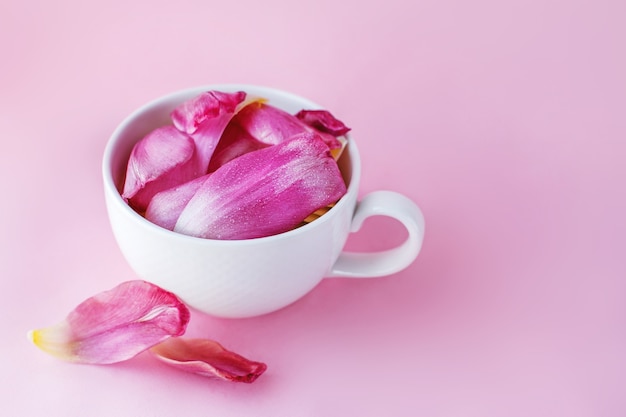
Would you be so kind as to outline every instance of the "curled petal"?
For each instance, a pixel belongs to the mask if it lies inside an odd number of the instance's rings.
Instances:
[[[349,132],[351,129],[342,122],[334,117],[331,113],[326,110],[302,110],[296,114],[296,118],[297,118],[306,124],[322,132],[326,132],[335,136],[342,136]]]
[[[334,135],[325,132],[308,125],[293,115],[263,102],[254,102],[241,109],[231,123],[236,123],[252,137],[258,141],[270,145],[278,144],[295,136],[306,132],[317,133],[323,140],[330,149],[340,148],[341,144]]]
[[[267,147],[272,145],[260,141],[256,139],[251,135],[237,122],[231,122],[225,130],[211,158],[207,172],[213,172],[226,163],[246,153]]]
[[[185,371],[205,376],[229,381],[250,383],[255,381],[268,367],[263,363],[249,360],[236,353],[227,350],[217,342],[204,339],[187,339],[178,337],[169,339],[151,348],[150,352],[163,362]]]
[[[246,93],[242,91],[231,93],[227,93],[216,91],[208,91],[184,102],[180,105],[172,112],[171,116],[174,126],[183,132],[190,134],[195,133],[202,123],[225,113],[234,113],[238,105],[245,100]]]
[[[208,177],[208,174],[201,177],[199,177],[181,185],[158,193],[153,197],[148,206],[145,213],[145,218],[153,223],[169,230],[173,230],[177,220],[185,207],[199,188]]]
[[[217,145],[224,130],[235,113],[240,107],[245,105],[246,92],[227,93],[216,91],[208,91],[179,105],[171,114],[172,122],[177,129],[190,135],[193,139],[196,145],[202,173],[206,172],[211,157]]]
[[[275,145],[281,143],[295,135],[308,130],[296,117],[282,110],[263,102],[255,102],[248,105],[239,112],[232,122],[238,124],[252,137],[259,141],[268,145]]]
[[[211,239],[247,239],[277,234],[296,228],[311,212],[335,202],[345,194],[346,187],[336,162],[330,154],[329,148],[315,133],[304,133],[279,144],[245,154],[227,163],[211,174],[200,187],[182,212],[174,228],[174,232]]]
[[[107,364],[127,360],[172,336],[183,335],[190,317],[189,309],[173,294],[145,281],[137,280],[123,283],[114,288],[87,299],[76,307],[65,320],[52,327],[31,331],[29,336],[35,345],[50,354],[72,362],[99,364]]]
[[[147,135],[135,145],[129,158],[122,197],[138,212],[144,212],[150,200],[156,193],[187,181],[195,177],[198,172],[197,160],[195,156],[195,146],[191,137],[171,126],[164,126],[153,131]]]

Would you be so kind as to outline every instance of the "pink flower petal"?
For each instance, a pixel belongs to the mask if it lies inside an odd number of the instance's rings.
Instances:
[[[206,172],[211,157],[217,145],[224,130],[240,105],[245,105],[244,101],[246,97],[246,92],[227,93],[216,91],[208,91],[179,105],[171,114],[171,118],[175,127],[192,136],[197,148],[202,173]]]
[[[203,339],[187,339],[178,337],[169,339],[153,347],[150,351],[160,360],[181,370],[205,376],[229,381],[251,383],[255,381],[268,367],[263,363],[249,360],[233,352],[227,350],[217,342]]]
[[[164,126],[151,132],[135,145],[132,151],[128,162],[125,182],[122,197],[136,210],[141,213],[145,210],[152,196],[158,192],[188,181],[198,175],[198,169],[194,141],[186,134],[181,132],[172,126]]]
[[[306,120],[313,124],[307,123],[282,110],[267,104],[262,100],[257,100],[245,105],[230,121],[216,147],[209,163],[208,172],[213,172],[227,162],[248,152],[254,151],[272,145],[278,144],[295,136],[307,132],[317,132],[333,152],[333,155],[337,160],[345,144],[345,140],[329,132],[329,128],[318,129],[314,124],[315,120],[323,119],[325,124],[334,127],[336,131],[350,131],[343,124],[326,111],[321,110],[318,116],[312,115]],[[307,113],[300,112],[299,114],[307,115]]]
[[[213,172],[226,163],[246,153],[267,147],[272,145],[257,140],[252,136],[237,122],[231,121],[225,130],[211,158],[207,172]]]
[[[158,193],[153,197],[145,212],[145,218],[153,223],[169,230],[173,230],[177,220],[185,207],[199,188],[209,176],[208,174],[180,185]]]
[[[275,145],[281,143],[295,135],[308,130],[305,125],[292,115],[271,105],[261,102],[255,102],[250,104],[241,110],[234,119],[232,123],[238,123],[250,136],[263,143],[270,145]]]
[[[314,133],[304,133],[279,144],[248,153],[230,161],[214,172],[200,187],[182,212],[174,228],[175,232],[211,239],[246,239],[273,235],[293,229],[312,212],[335,202],[345,194],[346,187],[336,162],[330,154],[328,146]]]
[[[282,110],[262,102],[255,102],[248,105],[238,112],[231,122],[239,124],[250,136],[260,142],[272,145],[278,144],[293,137],[293,136],[307,132],[315,132],[323,139],[330,149],[340,148],[341,144],[334,135],[318,130],[313,127],[308,125],[294,116]]]
[[[239,104],[243,102],[246,97],[246,93],[242,91],[232,93],[228,93],[216,91],[207,91],[181,104],[172,112],[171,116],[174,126],[180,130],[190,135],[196,132],[200,125],[206,121],[225,113],[233,113]]]
[[[306,124],[322,132],[326,132],[335,136],[342,136],[349,132],[351,129],[347,127],[344,123],[334,117],[331,113],[326,110],[302,110],[296,114],[296,118],[302,121]]]
[[[87,299],[76,307],[65,320],[54,326],[29,332],[30,339],[40,348],[53,355],[69,361],[84,363],[105,364],[124,361],[142,352],[172,336],[183,335],[190,317],[189,310],[175,295],[145,281],[136,280],[123,283],[114,288]]]

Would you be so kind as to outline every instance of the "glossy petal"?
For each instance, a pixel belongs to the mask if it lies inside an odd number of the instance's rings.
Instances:
[[[331,113],[326,110],[302,110],[296,114],[296,118],[297,118],[306,124],[322,132],[326,132],[335,136],[342,136],[349,132],[351,129],[342,122],[334,117]]]
[[[65,320],[54,326],[29,332],[30,339],[40,348],[50,354],[69,361],[84,363],[101,364],[115,363],[126,360],[173,336],[181,335],[185,331],[190,315],[189,310],[175,295],[147,282],[138,280],[125,282],[110,290],[101,293],[84,301],[71,312]]]
[[[136,210],[141,213],[145,210],[152,196],[161,191],[185,182],[195,177],[198,173],[198,168],[194,142],[191,137],[171,126],[164,126],[153,131],[147,135],[134,146],[128,162],[125,182],[122,197]]]
[[[185,133],[191,134],[195,133],[202,123],[225,113],[233,113],[239,104],[245,100],[246,93],[242,91],[231,93],[227,93],[216,91],[208,91],[182,103],[172,112],[171,116],[174,126]]]
[[[302,110],[295,116],[261,101],[256,101],[246,105],[235,115],[226,128],[214,152],[209,164],[208,172],[213,172],[227,162],[246,153],[280,143],[291,138],[296,135],[308,132],[316,132],[330,148],[332,156],[337,160],[341,154],[347,142],[344,136],[340,136],[350,130],[340,121],[334,118],[330,112],[323,110]]]
[[[245,105],[246,92],[227,93],[216,91],[208,91],[179,105],[171,114],[171,118],[175,127],[181,131],[191,135],[196,145],[202,173],[205,173],[212,155],[224,130],[240,105]]]
[[[279,144],[245,154],[227,163],[214,172],[202,185],[186,206],[176,224],[174,231],[194,236],[215,239],[245,239],[267,236],[285,232],[297,226],[311,213],[336,201],[345,194],[346,187],[336,162],[330,154],[329,149],[315,133],[305,133]]]
[[[318,134],[331,149],[340,148],[341,144],[334,135],[316,129],[308,125],[297,118],[295,116],[268,104],[261,102],[256,102],[246,106],[233,118],[232,123],[237,123],[252,137],[260,142],[272,145],[278,144],[295,136],[307,132],[313,132]]]
[[[263,363],[249,360],[236,353],[227,350],[218,343],[210,340],[200,339],[170,338],[150,350],[158,359],[181,370],[205,376],[229,381],[250,383],[255,381],[268,367]]]
[[[204,175],[181,185],[158,193],[153,197],[145,212],[145,218],[153,223],[169,230],[173,230],[177,220],[185,207],[199,188],[209,176]]]
[[[235,121],[236,118],[227,126],[211,158],[207,172],[213,172],[226,163],[244,154],[270,146],[270,144],[262,142],[256,139],[245,130],[239,123]]]

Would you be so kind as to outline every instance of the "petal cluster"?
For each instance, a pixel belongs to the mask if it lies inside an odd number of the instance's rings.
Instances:
[[[233,160],[207,177],[181,212],[173,230],[180,233],[198,237],[216,239],[247,239],[277,234],[293,229],[312,212],[336,201],[345,193],[346,188],[338,168],[326,145],[311,133],[303,133],[297,137],[274,146],[246,154]]]
[[[162,361],[184,371],[229,381],[250,383],[257,379],[268,367],[263,363],[249,360],[240,355],[227,350],[215,341],[204,339],[187,339],[180,337],[185,331],[190,318],[190,311],[174,294],[146,281],[136,280],[122,283],[114,288],[91,297],[81,303],[61,322],[53,326],[29,332],[29,337],[34,344],[47,353],[70,362],[93,364],[110,364],[125,361],[147,350]]]
[[[302,110],[294,116],[269,104],[265,99],[248,97],[245,92],[226,93],[217,91],[208,91],[178,106],[171,114],[172,125],[156,129],[136,144],[128,163],[125,185],[122,195],[135,210],[157,225],[183,234],[212,239],[248,239],[282,233],[298,226],[312,213],[333,204],[345,194],[346,187],[336,162],[346,142],[345,135],[350,129],[326,110]]]

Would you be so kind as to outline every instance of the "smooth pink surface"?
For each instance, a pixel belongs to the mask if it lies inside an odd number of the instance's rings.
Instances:
[[[11,0],[0,5],[0,141],[0,185],[3,228],[0,239],[2,415],[12,416],[171,416],[175,415],[266,416],[626,416],[626,92],[625,3],[621,1],[447,0],[366,2],[322,0],[306,4],[282,0],[225,2],[197,1],[20,2]],[[188,335],[213,339],[248,358],[268,363],[268,371],[252,385],[228,384],[178,372],[145,355],[123,364],[108,366],[69,365],[42,353],[25,339],[27,330],[59,322],[80,300],[134,277],[116,246],[106,217],[99,164],[107,137],[126,115],[147,101],[177,89],[222,82],[255,83],[291,91],[323,104],[352,128],[363,158],[362,192],[387,188],[406,193],[421,205],[428,227],[422,253],[411,267],[395,276],[370,280],[328,279],[298,303],[267,316],[242,320],[215,319],[192,312]],[[391,246],[405,233],[394,223],[376,219],[349,242],[352,248],[368,250]]]

